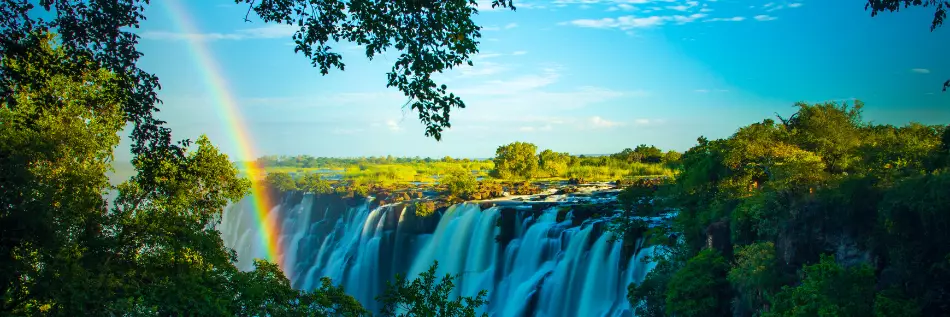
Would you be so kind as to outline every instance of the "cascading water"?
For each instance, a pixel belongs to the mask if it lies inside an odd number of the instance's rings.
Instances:
[[[529,204],[512,207],[492,207],[482,210],[479,204],[465,203],[452,206],[440,214],[421,219],[400,204],[373,207],[370,200],[347,201],[333,195],[315,196],[310,194],[286,193],[281,203],[270,210],[269,217],[280,219],[279,242],[283,247],[285,267],[294,287],[308,289],[320,287],[320,277],[329,277],[371,310],[379,308],[374,299],[397,273],[406,273],[411,278],[428,269],[435,260],[439,261],[438,274],[461,274],[456,282],[455,295],[473,296],[481,290],[489,290],[489,303],[485,309],[491,316],[633,316],[626,298],[628,284],[641,282],[654,264],[641,261],[654,250],[647,246],[635,254],[625,253],[620,244],[611,242],[602,219],[590,219],[577,224],[569,214],[559,213],[557,206],[535,211]],[[225,244],[238,252],[240,269],[251,269],[253,259],[265,255],[252,205],[246,199],[226,208],[220,227]]]

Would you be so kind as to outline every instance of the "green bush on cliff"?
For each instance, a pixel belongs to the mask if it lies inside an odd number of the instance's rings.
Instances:
[[[450,196],[462,199],[469,199],[476,190],[478,185],[478,183],[474,175],[469,171],[461,169],[456,169],[443,176],[439,181],[440,185],[445,186]]]
[[[307,173],[297,181],[297,188],[306,192],[317,194],[325,194],[332,193],[333,189],[328,181],[322,179],[319,174],[315,173]]]
[[[725,259],[716,251],[712,249],[706,249],[687,261],[684,267],[674,273],[667,287],[665,308],[668,315],[673,316],[695,317],[704,316],[727,316],[730,312],[730,287],[726,277],[729,266]]]
[[[950,217],[948,155],[947,127],[913,123],[899,127],[862,122],[861,116],[862,102],[851,106],[834,103],[796,104],[798,112],[787,118],[768,119],[743,127],[730,137],[718,140],[702,138],[678,160],[683,168],[662,200],[679,211],[672,224],[690,254],[701,254],[710,242],[725,252],[735,250],[735,255],[724,254],[732,265],[728,278],[733,287],[708,294],[711,299],[727,297],[734,301],[729,310],[743,315],[802,316],[849,316],[942,315],[950,305],[950,298],[943,295],[950,286],[950,266],[946,256],[950,253]],[[667,288],[665,309],[680,315],[722,309],[721,305],[706,305],[690,296],[688,279],[671,278],[666,286],[653,285],[652,290]],[[637,291],[637,302],[658,303],[657,292]],[[680,260],[676,274],[697,278],[701,275],[688,270],[688,260]],[[667,272],[651,271],[646,280],[662,284]],[[800,283],[791,278],[805,271]],[[842,255],[836,261],[825,254]],[[871,271],[863,265],[879,265]]]
[[[267,173],[265,178],[265,182],[278,190],[283,191],[290,191],[298,189],[297,184],[289,173],[277,172],[279,173]]]
[[[431,201],[418,201],[414,203],[414,214],[419,217],[426,217],[430,216],[434,214],[436,210],[435,203]]]
[[[770,311],[764,313],[762,317],[794,317],[817,316],[872,316],[875,293],[875,280],[873,270],[866,264],[851,268],[844,268],[837,264],[833,256],[822,255],[819,263],[803,266],[802,281],[800,285],[792,287],[786,286],[771,300],[772,306]]]

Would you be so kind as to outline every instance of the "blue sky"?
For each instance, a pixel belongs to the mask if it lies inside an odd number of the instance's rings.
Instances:
[[[452,127],[439,143],[423,136],[424,129],[397,90],[385,88],[386,71],[391,67],[395,53],[368,62],[359,47],[344,42],[335,48],[343,53],[346,69],[322,77],[303,55],[293,53],[292,28],[243,20],[248,7],[225,0],[177,0],[191,13],[201,33],[183,33],[173,24],[163,1],[154,1],[141,28],[142,67],[160,76],[164,103],[160,117],[167,120],[178,138],[193,138],[205,133],[232,158],[237,152],[185,40],[197,37],[208,44],[230,85],[259,151],[268,154],[331,156],[418,156],[491,157],[497,145],[524,140],[545,148],[574,153],[611,153],[643,143],[682,151],[695,144],[697,136],[726,137],[741,126],[780,114],[789,115],[796,101],[814,102],[858,98],[866,103],[865,120],[899,125],[911,121],[933,124],[950,123],[950,95],[939,92],[944,79],[950,78],[950,62],[937,55],[948,50],[947,30],[929,31],[932,10],[923,7],[871,18],[862,1],[604,0],[515,1],[518,11],[485,10],[475,19],[486,28],[474,67],[458,69],[439,78],[463,97],[469,108],[453,110]]]

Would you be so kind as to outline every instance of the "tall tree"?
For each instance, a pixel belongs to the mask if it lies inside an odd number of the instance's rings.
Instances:
[[[452,127],[449,121],[451,108],[464,108],[465,104],[460,97],[449,91],[446,85],[436,83],[432,75],[466,64],[472,66],[471,56],[477,53],[481,29],[472,19],[479,12],[477,0],[420,1],[416,0],[382,0],[362,1],[330,0],[317,2],[305,0],[258,1],[254,0],[235,0],[237,4],[246,3],[264,21],[298,26],[298,31],[294,34],[295,52],[302,52],[322,74],[327,75],[331,68],[344,69],[342,55],[332,50],[331,42],[348,41],[365,47],[365,54],[370,59],[393,48],[400,54],[388,75],[387,87],[396,87],[408,97],[407,106],[419,112],[419,119],[426,127],[425,135],[441,140],[443,129]],[[516,9],[511,0],[492,0],[491,7]]]
[[[533,144],[524,142],[514,142],[510,144],[501,146],[497,148],[494,160],[495,168],[493,172],[497,177],[504,178],[517,178],[528,179],[535,175],[538,168],[537,146]]]

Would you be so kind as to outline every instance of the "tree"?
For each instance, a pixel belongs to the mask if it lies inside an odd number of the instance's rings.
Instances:
[[[628,293],[627,298],[634,310],[636,316],[649,317],[667,317],[666,300],[667,287],[673,276],[683,265],[688,258],[687,251],[680,243],[671,247],[660,247],[655,249],[654,254],[645,259],[656,263],[655,267],[649,272],[640,284],[631,283],[628,287]]]
[[[342,287],[333,285],[329,278],[321,278],[321,284],[319,288],[313,291],[302,291],[291,288],[290,283],[276,264],[260,260],[255,260],[255,270],[239,273],[234,279],[237,301],[238,305],[232,308],[236,315],[243,316],[370,316],[369,312],[353,297],[346,295]]]
[[[773,242],[758,242],[740,247],[736,252],[734,265],[728,274],[728,279],[738,294],[742,308],[750,310],[755,313],[761,312],[774,293],[778,291],[782,283],[777,260],[775,256],[775,247]]]
[[[153,155],[136,155],[132,163],[139,173],[117,186],[110,186],[106,175],[127,116],[125,78],[101,66],[89,55],[76,54],[47,33],[30,36],[20,47],[28,51],[2,56],[0,68],[23,77],[23,81],[9,86],[8,99],[0,100],[0,201],[0,289],[0,315],[104,316],[133,315],[238,315],[242,312],[290,312],[301,315],[321,315],[337,307],[355,311],[355,300],[327,287],[315,294],[293,290],[276,265],[258,262],[258,270],[240,273],[234,265],[236,255],[224,246],[217,228],[225,204],[245,197],[250,183],[239,176],[235,166],[203,136],[192,146],[186,143],[180,156],[168,148],[145,151]],[[118,193],[112,204],[102,195],[111,189]]]
[[[852,268],[844,268],[835,263],[834,257],[823,255],[819,263],[803,267],[803,277],[800,285],[793,287],[784,287],[772,300],[772,310],[762,315],[768,317],[819,316],[872,316],[873,307],[875,279],[873,269],[866,265]]]
[[[400,53],[389,73],[387,87],[397,87],[408,99],[407,106],[419,112],[419,119],[426,127],[425,135],[440,140],[444,128],[450,128],[449,116],[452,107],[465,108],[464,102],[444,85],[437,85],[431,75],[466,64],[472,66],[471,56],[477,53],[482,28],[474,23],[473,16],[478,14],[478,2],[473,0],[429,1],[404,0],[382,1],[351,1],[339,0],[323,1],[318,4],[305,0],[268,1],[234,0],[237,4],[246,3],[266,22],[299,26],[293,37],[296,44],[294,52],[302,52],[325,76],[332,68],[345,69],[341,54],[332,51],[330,42],[349,41],[366,47],[366,56],[370,59],[393,48]],[[491,7],[516,9],[511,0],[492,0]]]
[[[639,162],[650,163],[660,163],[664,157],[664,153],[658,148],[654,146],[649,146],[642,144],[636,147],[633,151],[640,158]]]
[[[791,134],[792,141],[803,149],[814,153],[821,157],[829,173],[837,173],[846,170],[855,158],[853,151],[861,144],[860,126],[863,103],[855,100],[854,106],[850,106],[846,103],[840,105],[834,102],[818,104],[797,103],[798,112],[783,122]]]
[[[298,189],[297,184],[294,180],[288,173],[282,172],[268,172],[265,178],[265,182],[280,191],[292,191]]]
[[[538,169],[537,146],[531,143],[519,142],[514,142],[507,145],[504,145],[497,148],[494,160],[495,167],[494,174],[501,178],[514,178],[529,179],[534,176],[537,169]]]
[[[401,276],[397,275],[395,282],[387,282],[386,290],[376,298],[382,305],[381,315],[386,316],[415,317],[452,317],[459,316],[472,317],[476,316],[476,309],[487,304],[487,291],[483,290],[473,297],[465,297],[461,296],[454,299],[449,299],[455,286],[454,281],[460,276],[446,275],[437,283],[437,274],[438,262],[436,261],[427,271],[420,274],[420,276],[410,281]],[[489,316],[483,312],[482,317]]]
[[[449,194],[452,196],[463,199],[467,199],[475,192],[478,182],[471,172],[462,168],[455,168],[447,174],[442,176],[439,181],[439,184],[446,186]]]
[[[684,267],[676,272],[671,278],[667,287],[665,308],[669,316],[724,316],[729,314],[729,301],[731,297],[729,293],[729,285],[726,278],[729,267],[725,259],[716,251],[712,249],[706,249],[687,261]]]
[[[316,194],[327,194],[332,192],[332,188],[329,182],[322,179],[318,173],[308,173],[299,179],[298,179],[296,187],[300,190],[311,193]]]
[[[680,158],[681,160],[682,155],[681,153],[671,150],[670,150],[663,155],[663,157],[662,161],[667,164],[671,165],[680,163]]]
[[[546,149],[539,154],[539,160],[540,170],[551,177],[557,177],[563,175],[568,169],[571,157],[568,153],[561,153],[555,152],[549,149]]]
[[[75,252],[106,240],[96,232],[111,223],[102,194],[110,187],[105,174],[109,169],[112,158],[108,150],[119,143],[118,133],[123,123],[123,113],[119,98],[118,78],[85,58],[70,63],[63,49],[53,49],[53,36],[32,36],[30,45],[23,46],[29,53],[3,56],[0,62],[4,71],[24,76],[29,84],[7,86],[0,110],[0,205],[0,283],[0,314],[67,314],[81,304],[94,303],[101,307],[107,305],[113,287],[94,282],[93,276],[114,277],[122,276],[98,265],[82,266],[83,261],[101,262],[108,258],[107,249],[95,248],[85,252]],[[90,297],[89,301],[76,303],[83,287]]]
[[[35,51],[36,44],[46,42],[47,32],[55,29],[65,54],[63,58],[76,63],[93,65],[113,74],[115,89],[113,96],[122,109],[124,121],[132,126],[131,137],[131,150],[134,155],[156,158],[160,156],[180,158],[184,156],[187,140],[177,143],[172,142],[171,130],[163,126],[164,122],[154,117],[159,101],[156,92],[159,86],[157,77],[137,67],[138,58],[142,55],[136,48],[139,36],[133,32],[144,18],[143,13],[148,0],[97,1],[54,0],[40,2],[43,10],[48,11],[45,16],[34,10],[36,1],[5,1],[0,7],[0,17],[4,22],[0,29],[0,56],[7,58],[20,58]],[[0,70],[0,97],[9,105],[16,105],[15,86],[40,84],[49,78],[45,76],[32,77],[22,73],[6,64]],[[80,67],[76,69],[64,68],[60,66],[57,70],[72,76],[88,71],[88,67]],[[148,173],[152,167],[144,167],[143,173]]]
[[[871,9],[871,16],[873,17],[882,12],[888,11],[891,12],[899,11],[902,5],[905,8],[912,6],[935,7],[934,17],[931,23],[931,32],[942,25],[946,17],[946,10],[950,5],[946,1],[938,0],[867,0],[865,10]],[[943,89],[944,93],[950,85],[950,79],[943,84]]]

